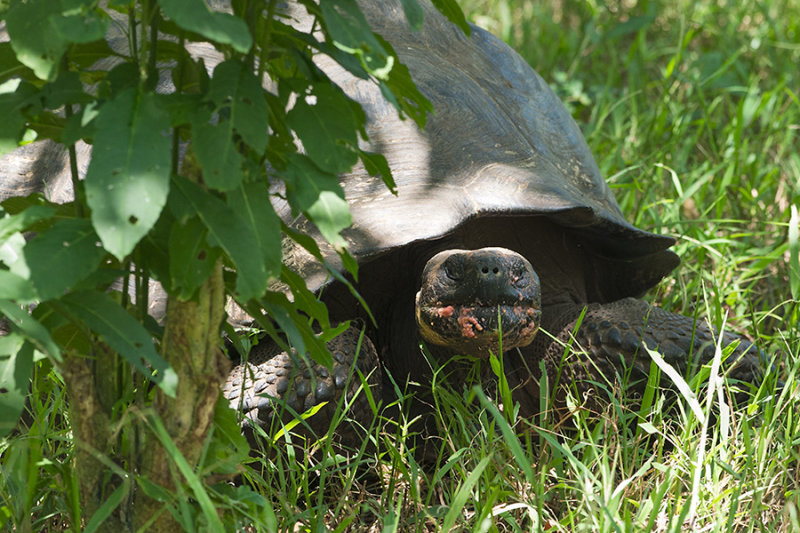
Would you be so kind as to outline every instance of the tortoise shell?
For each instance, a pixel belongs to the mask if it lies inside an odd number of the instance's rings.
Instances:
[[[318,58],[318,66],[366,110],[369,145],[364,148],[385,155],[397,185],[396,195],[359,165],[340,177],[353,218],[353,226],[343,231],[351,255],[361,264],[398,248],[439,238],[483,217],[519,217],[514,230],[533,216],[542,216],[591,240],[595,245],[579,253],[595,254],[593,277],[617,280],[603,285],[602,294],[590,295],[598,301],[609,301],[642,293],[678,265],[677,255],[668,250],[674,239],[640,230],[626,221],[574,120],[544,80],[512,49],[486,31],[474,26],[468,37],[427,1],[420,3],[425,15],[423,27],[418,31],[410,29],[399,0],[358,2],[372,28],[390,42],[422,93],[431,101],[435,110],[422,131],[412,121],[399,118],[396,110],[382,95],[377,83],[355,77],[326,57]],[[326,270],[296,245],[288,244],[285,250],[288,263],[301,272],[312,290],[326,284]],[[316,235],[327,261],[340,266],[334,250]],[[316,230],[300,218],[295,224],[314,234]],[[289,207],[279,206],[285,217]]]

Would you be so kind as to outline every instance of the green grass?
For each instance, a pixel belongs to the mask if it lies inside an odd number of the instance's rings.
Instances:
[[[419,464],[412,437],[419,425],[409,418],[376,419],[364,447],[346,461],[329,443],[280,442],[243,471],[253,491],[220,483],[206,486],[210,500],[221,511],[227,530],[338,531],[800,531],[800,389],[795,378],[800,368],[799,271],[790,267],[799,253],[791,207],[800,204],[800,3],[795,0],[713,1],[535,2],[527,0],[460,0],[468,15],[515,47],[554,88],[573,113],[629,221],[644,229],[675,236],[682,265],[647,297],[671,311],[698,316],[759,341],[766,353],[774,357],[786,388],[776,397],[765,387],[746,405],[727,410],[728,389],[698,389],[699,414],[683,402],[668,412],[664,397],[657,394],[643,413],[613,390],[604,417],[589,417],[581,408],[565,420],[517,418],[509,404],[500,409],[475,389],[436,388],[436,413],[443,437],[434,441],[434,466]],[[72,446],[63,418],[65,410],[58,378],[40,371],[34,386],[48,399],[33,406],[34,433],[3,442],[0,481],[0,527],[22,531],[56,529],[80,515],[68,461]]]

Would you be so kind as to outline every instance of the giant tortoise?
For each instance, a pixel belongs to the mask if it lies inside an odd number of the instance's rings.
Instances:
[[[302,358],[264,342],[252,349],[248,362],[233,369],[223,394],[255,424],[268,425],[285,406],[298,413],[326,400],[330,404],[308,420],[312,431],[325,432],[334,405],[348,390],[351,396],[362,381],[348,378],[356,366],[367,379],[373,397],[391,400],[397,383],[430,383],[432,367],[460,354],[484,359],[505,352],[504,369],[524,415],[539,410],[542,367],[552,388],[557,375],[561,383],[588,392],[592,383],[627,375],[629,390],[642,391],[651,367],[650,348],[683,375],[712,358],[716,334],[703,322],[663,310],[636,298],[676,267],[679,258],[669,250],[675,239],[640,230],[626,221],[575,122],[542,78],[515,52],[488,32],[474,26],[469,37],[424,0],[425,24],[419,32],[408,28],[400,0],[359,1],[371,26],[391,43],[420,89],[436,108],[423,132],[410,121],[401,120],[373,82],[355,78],[321,56],[318,65],[366,109],[370,148],[386,156],[397,184],[396,196],[360,166],[340,177],[355,223],[343,233],[360,268],[356,287],[371,309],[374,323],[344,285],[327,279],[324,267],[298,247],[287,249],[288,262],[328,306],[333,319],[363,325],[363,338],[356,325],[328,344],[335,358],[332,371],[320,365],[305,366]],[[744,339],[725,363],[727,375],[750,383],[763,374],[759,351]],[[363,399],[351,411],[364,422],[371,416]],[[424,341],[435,360],[433,366],[419,346]],[[330,263],[338,261],[333,249],[322,247]],[[315,229],[301,219],[294,223],[313,234]],[[726,345],[739,338],[726,333],[721,342]]]

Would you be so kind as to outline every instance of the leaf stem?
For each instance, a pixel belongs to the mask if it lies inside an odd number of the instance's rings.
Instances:
[[[178,173],[179,161],[180,135],[179,136],[180,128],[178,125],[172,129],[171,168],[171,172],[174,176]],[[177,77],[174,78],[175,88],[175,94],[181,94],[183,89],[186,55],[180,53],[177,66]],[[185,37],[182,30],[179,37],[179,46],[181,50],[185,50]]]
[[[128,34],[130,53],[131,58],[137,57],[138,53],[138,45],[136,29],[136,19],[134,10],[130,10],[128,14]]]
[[[155,89],[158,83],[157,57],[158,37],[158,27],[160,18],[158,4],[152,5],[152,11],[149,15],[150,21],[150,43],[148,52],[147,79],[146,87],[151,90]]]
[[[74,142],[68,145],[68,153],[70,172],[73,190],[75,210],[75,214],[77,218],[84,218],[84,210],[85,196],[80,179],[77,163],[77,155]],[[65,104],[65,114],[68,121],[73,115],[72,104]]]

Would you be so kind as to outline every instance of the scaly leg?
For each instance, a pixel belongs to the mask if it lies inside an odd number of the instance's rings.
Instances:
[[[377,402],[381,397],[382,372],[374,346],[367,336],[363,336],[359,350],[360,330],[353,326],[326,344],[334,359],[333,370],[312,361],[308,365],[300,358],[281,351],[274,343],[266,341],[255,346],[251,351],[248,362],[234,367],[223,387],[223,393],[233,408],[241,408],[245,416],[245,425],[259,425],[270,434],[279,428],[276,424],[278,417],[285,423],[294,417],[292,410],[299,414],[324,401],[329,402],[306,421],[315,436],[322,436],[328,431],[339,400],[346,394],[348,400],[354,397],[363,383],[355,371],[356,366],[366,379],[370,390]],[[365,391],[360,391],[347,415],[368,429],[373,417]],[[301,432],[308,433],[302,426],[298,426]]]

